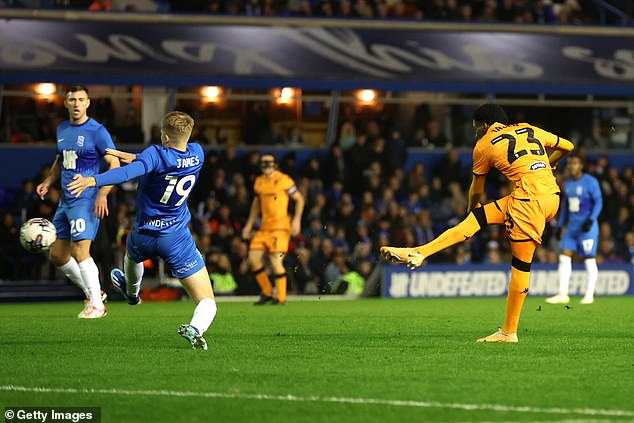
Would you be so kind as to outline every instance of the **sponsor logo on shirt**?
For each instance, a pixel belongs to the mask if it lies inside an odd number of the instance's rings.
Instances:
[[[537,162],[535,162],[530,165],[530,170],[535,170],[544,169],[547,167],[545,163],[541,161]]]
[[[148,226],[152,226],[158,228],[163,228],[168,227],[175,223],[177,219],[171,219],[173,220],[166,221],[159,219],[149,219],[144,222],[144,225]]]

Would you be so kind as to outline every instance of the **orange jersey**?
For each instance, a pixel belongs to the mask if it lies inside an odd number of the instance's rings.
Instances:
[[[288,211],[289,200],[289,196],[297,190],[295,183],[291,177],[279,171],[275,171],[270,179],[260,174],[256,179],[254,185],[254,191],[259,201],[262,218],[260,230],[274,230],[281,229],[290,230],[290,219]]]
[[[497,122],[490,126],[485,135],[477,141],[473,154],[473,173],[477,175],[487,175],[492,166],[497,169],[516,185],[511,196],[524,199],[543,196],[560,192],[551,168],[546,148],[555,148],[563,138],[526,123],[519,123],[506,126]]]

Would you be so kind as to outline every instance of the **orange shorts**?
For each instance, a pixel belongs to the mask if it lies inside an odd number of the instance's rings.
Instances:
[[[263,250],[269,253],[275,253],[279,252],[284,253],[288,251],[290,239],[290,231],[286,230],[258,230],[252,240],[251,240],[249,248],[253,250]]]
[[[510,195],[497,200],[484,206],[486,216],[488,224],[504,224],[509,240],[519,242],[533,240],[541,245],[543,230],[544,232],[546,222],[550,221],[556,214],[559,207],[560,197],[557,193],[536,198],[528,199],[521,199],[515,198]]]

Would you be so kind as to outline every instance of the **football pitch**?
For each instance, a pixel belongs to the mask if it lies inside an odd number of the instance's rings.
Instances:
[[[0,304],[0,358],[0,403],[4,407],[16,406],[67,407],[101,407],[101,422],[345,422],[634,421],[634,297],[599,298],[592,306],[581,306],[575,298],[569,307],[544,304],[543,298],[527,298],[517,344],[475,344],[474,339],[493,333],[504,318],[505,298],[469,299],[293,301],[286,306],[255,306],[246,302],[219,302],[219,313],[206,335],[210,350],[194,351],[176,332],[179,324],[190,322],[193,302],[146,303],[133,307],[121,302],[109,303],[109,316],[100,320],[81,320],[76,318],[80,303]]]

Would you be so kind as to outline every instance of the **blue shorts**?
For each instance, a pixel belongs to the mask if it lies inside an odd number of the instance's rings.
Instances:
[[[127,239],[127,250],[130,258],[137,263],[141,263],[147,259],[153,258],[157,256],[163,258],[169,267],[172,277],[182,279],[192,275],[205,267],[204,259],[198,250],[192,237],[188,229],[180,230],[170,234],[159,235],[150,231],[138,231],[136,226],[129,235]]]
[[[598,244],[599,231],[598,230],[598,225],[595,224],[593,228],[591,228],[589,232],[584,232],[579,228],[568,228],[562,237],[561,244],[561,250],[570,250],[583,257],[592,257],[596,256]]]
[[[71,205],[60,205],[57,210],[53,220],[57,233],[57,238],[64,239],[68,239],[72,242],[88,239],[94,241],[99,227],[100,221],[94,214],[94,202],[85,201]]]

